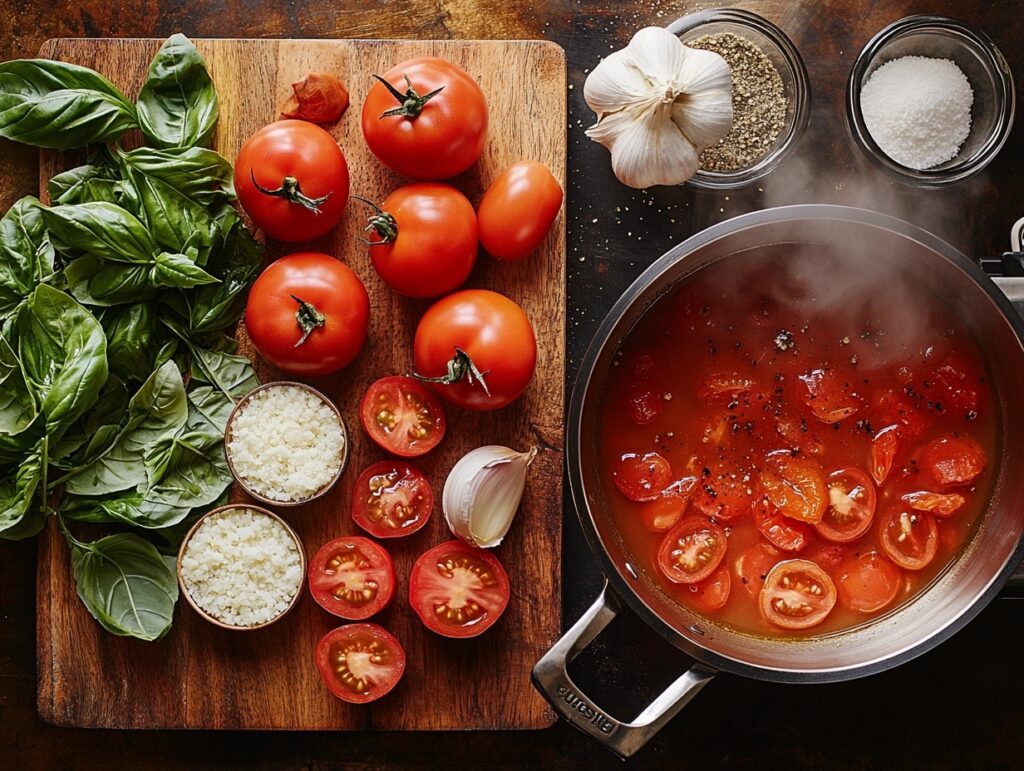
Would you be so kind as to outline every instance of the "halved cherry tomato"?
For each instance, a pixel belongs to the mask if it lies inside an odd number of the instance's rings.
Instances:
[[[817,564],[828,571],[832,571],[844,560],[855,545],[825,541],[818,541],[810,545],[802,554],[801,557]]]
[[[942,487],[960,486],[970,484],[982,473],[987,462],[985,451],[977,441],[967,436],[947,436],[933,441],[922,450],[921,464],[931,475],[935,482]]]
[[[303,120],[281,120],[261,128],[242,146],[235,163],[234,183],[239,202],[256,226],[271,238],[286,241],[305,241],[319,237],[335,227],[342,217],[349,194],[349,174],[344,156],[336,140],[323,128]]]
[[[771,545],[760,542],[748,547],[735,562],[734,569],[742,585],[752,599],[757,600],[769,571],[781,560],[782,554]]]
[[[667,578],[675,583],[688,584],[697,583],[710,575],[722,561],[727,547],[727,538],[722,528],[702,516],[692,516],[681,521],[665,536],[658,551],[657,562],[659,568]]]
[[[423,385],[413,378],[401,376],[383,377],[371,384],[361,403],[360,418],[365,431],[382,449],[401,457],[418,457],[432,450],[443,438],[446,428],[446,421],[443,409],[437,398]]]
[[[728,567],[721,564],[711,575],[699,582],[693,584],[685,585],[683,597],[688,604],[696,610],[706,613],[716,612],[722,608],[728,600],[731,590],[731,576]]]
[[[662,456],[654,451],[642,454],[629,452],[622,455],[613,470],[612,475],[618,489],[629,499],[635,501],[654,501],[671,482],[672,471],[669,462]]]
[[[827,424],[831,424],[841,421],[857,412],[863,404],[856,394],[849,381],[833,369],[816,369],[806,374],[801,375],[799,379],[803,386],[801,397],[818,419]]]
[[[698,398],[707,403],[723,400],[728,401],[741,394],[750,392],[755,386],[754,380],[739,373],[730,371],[713,373],[702,378],[697,387]]]
[[[820,455],[824,449],[822,442],[817,438],[803,418],[797,419],[781,417],[776,420],[775,426],[778,433],[789,443],[791,448],[799,451],[804,454],[813,456]]]
[[[827,479],[829,502],[822,520],[814,525],[820,537],[837,542],[848,542],[856,539],[869,530],[873,520],[876,504],[876,494],[874,486],[866,474],[858,469],[851,467],[832,472]]]
[[[821,567],[807,560],[795,559],[780,562],[769,572],[759,597],[759,609],[763,618],[772,625],[788,629],[805,629],[815,626],[825,619],[835,605],[837,592],[833,581]]]
[[[753,505],[753,515],[756,526],[763,536],[773,545],[785,551],[798,552],[807,547],[813,539],[813,531],[811,525],[801,522],[785,516],[767,499],[762,499]]]
[[[428,479],[417,469],[406,462],[386,460],[371,465],[362,472],[354,484],[352,510],[352,518],[358,526],[377,538],[390,538],[408,535],[421,529],[430,518],[434,503],[433,491]]]
[[[481,634],[493,625],[503,613],[509,601],[510,591],[508,576],[498,559],[487,551],[472,548],[458,540],[452,540],[432,548],[418,558],[410,574],[410,604],[427,628],[445,637],[460,638],[474,637]]]
[[[965,360],[955,355],[949,355],[932,374],[930,380],[937,399],[943,399],[946,407],[959,411],[962,415],[976,417],[981,407],[981,395],[976,383],[968,376],[969,366]]]
[[[685,477],[666,487],[656,498],[642,504],[640,508],[640,514],[646,528],[653,532],[663,532],[671,528],[681,517],[686,509],[690,497],[697,484],[697,477]]]
[[[477,254],[477,219],[471,203],[463,194],[450,185],[426,182],[406,185],[392,192],[379,207],[365,199],[358,199],[374,207],[375,211],[369,218],[366,230],[370,232],[370,256],[377,273],[390,288],[402,295],[418,298],[436,297],[453,291],[466,281],[475,263]]]
[[[538,248],[551,227],[561,207],[564,195],[561,187],[546,165],[535,161],[525,160],[514,164],[498,175],[490,185],[481,200],[478,209],[480,242],[489,254],[503,260],[521,260]]]
[[[896,504],[889,507],[881,521],[880,544],[886,555],[897,565],[908,570],[920,570],[927,566],[936,555],[939,546],[937,524],[934,517],[929,514],[916,511],[905,505]]]
[[[836,581],[839,601],[846,607],[858,613],[869,614],[879,611],[892,603],[903,584],[903,577],[899,569],[894,566],[875,551],[848,558],[836,570]]]
[[[418,324],[414,340],[414,358],[417,378],[431,382],[433,390],[445,399],[466,409],[495,410],[510,404],[524,392],[532,379],[537,357],[537,346],[533,328],[523,309],[511,299],[490,290],[472,289],[459,291],[442,298],[429,308]]]
[[[922,398],[913,399],[905,392],[901,393],[895,390],[889,389],[878,394],[874,399],[871,413],[872,423],[881,426],[896,425],[898,438],[911,442],[921,437],[932,423],[934,418],[921,403]]]
[[[788,517],[805,522],[814,523],[821,521],[824,514],[828,498],[823,472],[820,466],[810,460],[792,457],[788,454],[776,454],[769,457],[768,468],[761,473],[761,483],[766,497],[781,513]]]
[[[404,673],[406,659],[404,651],[398,640],[385,629],[373,623],[356,623],[339,627],[326,634],[317,645],[315,655],[316,664],[323,682],[334,696],[349,703],[362,704],[377,700],[393,689]]]
[[[394,593],[396,581],[392,558],[383,547],[366,538],[358,536],[346,536],[333,539],[321,547],[309,564],[308,581],[312,597],[322,608],[335,615],[348,620],[362,620],[370,617],[388,605]]]
[[[902,500],[913,509],[930,513],[937,517],[948,518],[958,511],[965,504],[965,498],[961,495],[953,493],[945,494],[923,491],[918,491],[905,494],[901,496]]]
[[[721,461],[704,468],[693,501],[694,506],[707,516],[720,521],[730,521],[749,512],[758,489],[758,482],[754,474],[726,461]]]
[[[400,174],[416,179],[437,180],[452,177],[468,169],[479,157],[484,147],[488,123],[488,112],[485,97],[475,80],[459,67],[443,59],[431,57],[420,57],[401,62],[377,80],[368,91],[361,113],[362,131],[370,150],[382,163]]]
[[[891,472],[894,460],[899,447],[898,426],[890,425],[877,432],[872,439],[869,451],[868,466],[872,478],[879,487],[885,482]]]

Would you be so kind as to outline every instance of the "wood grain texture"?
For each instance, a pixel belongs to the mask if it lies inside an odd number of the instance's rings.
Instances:
[[[124,728],[303,729],[372,729],[425,730],[536,728],[553,723],[553,716],[528,682],[530,667],[560,634],[565,306],[564,216],[560,216],[539,252],[523,263],[501,263],[482,253],[467,286],[494,288],[520,302],[535,325],[539,348],[536,376],[522,399],[499,413],[469,413],[449,408],[449,432],[440,448],[417,462],[439,493],[447,471],[464,452],[485,443],[539,447],[518,518],[507,540],[496,551],[512,579],[512,600],[495,628],[476,640],[449,641],[429,633],[408,606],[407,579],[417,555],[450,536],[437,505],[432,521],[418,534],[386,543],[395,558],[399,587],[392,605],[375,619],[401,639],[407,654],[406,675],[390,697],[361,708],[332,699],[320,682],[312,657],[317,639],[340,623],[305,595],[291,615],[266,630],[249,633],[227,632],[204,622],[180,602],[170,635],[155,644],[116,638],[102,631],[75,596],[66,549],[54,527],[41,538],[37,589],[38,707],[43,720],[61,725]],[[379,201],[404,181],[374,160],[361,137],[358,112],[373,74],[419,54],[454,60],[479,81],[489,99],[491,131],[479,164],[453,181],[475,204],[487,183],[511,162],[530,157],[546,163],[565,184],[566,76],[564,54],[555,44],[539,42],[197,40],[221,97],[221,115],[213,146],[232,160],[247,136],[277,117],[276,106],[290,91],[289,84],[313,69],[337,73],[350,89],[353,104],[332,131],[347,155],[354,193]],[[352,444],[348,470],[328,496],[300,508],[278,510],[300,534],[309,554],[336,535],[358,532],[348,515],[353,481],[363,467],[385,456],[360,431],[357,410],[362,393],[375,378],[411,370],[411,342],[417,321],[430,302],[402,299],[380,282],[356,237],[364,225],[363,211],[350,204],[341,225],[327,236],[299,247],[338,255],[361,276],[371,297],[369,341],[355,362],[337,375],[308,381],[336,401],[348,425]],[[40,55],[94,67],[132,95],[136,93],[160,40],[69,40],[48,41]],[[282,376],[259,360],[241,328],[239,349],[252,356],[264,383]],[[40,162],[40,186],[70,159],[46,152]],[[296,250],[273,244],[271,258]]]

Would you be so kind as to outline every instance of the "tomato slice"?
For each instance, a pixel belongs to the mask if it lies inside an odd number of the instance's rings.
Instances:
[[[672,582],[683,584],[694,584],[708,577],[721,563],[727,548],[727,539],[725,533],[721,527],[701,516],[691,516],[682,520],[665,536],[658,551],[657,564],[662,573]]]
[[[848,542],[858,538],[868,531],[872,523],[876,506],[876,494],[874,486],[866,474],[858,469],[850,467],[832,472],[827,479],[829,502],[822,520],[815,524],[816,531],[822,537],[835,542]]]
[[[613,471],[613,478],[618,489],[629,499],[635,501],[652,501],[659,497],[664,489],[670,484],[672,472],[669,462],[662,456],[654,451],[642,454],[629,452],[622,454]]]
[[[882,392],[875,397],[871,414],[874,425],[888,426],[895,425],[898,438],[908,441],[913,441],[921,437],[933,422],[933,418],[921,404],[919,399],[915,401],[906,393],[890,389]]]
[[[944,399],[948,407],[958,411],[963,415],[976,418],[981,406],[981,399],[979,390],[968,375],[969,367],[966,361],[954,355],[949,355],[933,373],[930,379],[937,393],[937,398]]]
[[[933,441],[925,447],[922,453],[922,467],[929,471],[936,484],[942,487],[960,486],[970,484],[982,473],[987,462],[986,452],[973,438],[966,436],[947,436]]]
[[[826,572],[819,565],[807,560],[796,559],[780,562],[768,573],[759,597],[759,609],[763,618],[770,624],[787,629],[806,629],[821,623],[831,611],[835,604],[837,593],[835,585]]]
[[[899,448],[898,426],[892,425],[884,428],[877,432],[872,439],[869,451],[868,468],[872,478],[878,486],[882,486],[891,472],[895,456]]]
[[[758,481],[754,474],[726,461],[721,461],[703,469],[697,490],[693,499],[693,505],[705,515],[719,521],[730,521],[750,512],[758,487]]]
[[[767,541],[780,549],[790,552],[798,552],[807,547],[813,538],[813,531],[810,525],[797,521],[785,516],[767,499],[763,499],[753,506],[754,521],[758,529]]]
[[[938,549],[938,528],[935,518],[929,514],[913,510],[905,505],[892,505],[886,512],[881,522],[880,541],[883,551],[897,565],[908,570],[920,570],[927,566],[935,557]]]
[[[766,497],[779,512],[790,518],[810,523],[820,522],[825,512],[828,499],[823,470],[817,464],[810,460],[792,457],[788,454],[777,454],[769,457],[769,466],[761,475],[761,483]]]
[[[965,504],[965,498],[957,493],[945,494],[923,491],[906,493],[900,498],[913,509],[930,513],[937,517],[948,518],[958,511]]]
[[[394,594],[396,582],[392,558],[384,548],[365,537],[349,536],[332,539],[319,549],[310,563],[308,571],[308,582],[313,599],[328,612],[347,620],[362,620],[370,617],[388,605]]]
[[[781,559],[781,553],[771,545],[760,542],[752,545],[745,550],[735,562],[734,568],[742,586],[753,600],[757,600],[769,572]]]
[[[696,611],[707,613],[713,613],[722,609],[728,600],[731,590],[731,576],[728,567],[721,564],[712,574],[703,580],[696,583],[685,585],[683,597],[685,602]]]
[[[434,504],[434,495],[431,485],[422,472],[410,464],[400,461],[385,460],[368,466],[356,480],[353,490],[352,517],[358,526],[376,538],[390,538],[408,535],[421,529],[430,518]]]
[[[802,387],[801,398],[819,420],[828,424],[834,424],[855,414],[862,405],[861,400],[853,390],[850,379],[845,378],[833,369],[816,369],[799,377]]]
[[[510,596],[509,578],[500,562],[490,552],[470,547],[457,539],[433,547],[418,558],[410,574],[410,604],[426,627],[437,634],[452,638],[465,638],[479,636],[497,621],[507,606]]]
[[[848,558],[836,570],[836,582],[839,601],[846,607],[856,612],[866,614],[874,613],[890,605],[895,599],[903,583],[903,577],[900,570],[875,551]]]
[[[437,398],[421,383],[413,378],[402,376],[390,376],[375,381],[368,389],[361,404],[360,418],[365,431],[372,440],[386,451],[401,457],[416,457],[427,453],[439,443],[445,434],[446,424],[443,408]]]
[[[802,554],[802,558],[814,562],[828,571],[835,569],[848,555],[851,549],[851,544],[822,541],[813,544]]]
[[[671,484],[654,500],[640,504],[640,514],[646,528],[652,532],[663,532],[669,529],[678,522],[686,509],[690,497],[697,484],[697,477],[686,477]]]
[[[334,696],[349,703],[362,704],[377,700],[393,689],[404,673],[406,659],[404,651],[398,640],[385,629],[373,623],[357,623],[339,627],[326,634],[317,645],[315,654],[316,664],[323,682]]]
[[[720,372],[709,374],[702,378],[697,388],[697,397],[704,402],[730,401],[741,394],[750,392],[755,387],[755,381],[736,372]]]

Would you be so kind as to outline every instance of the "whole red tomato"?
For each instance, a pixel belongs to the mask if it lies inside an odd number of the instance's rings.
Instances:
[[[334,372],[350,363],[358,353],[365,341],[369,314],[369,299],[363,284],[355,273],[334,257],[317,252],[299,252],[284,257],[271,264],[258,278],[250,291],[245,314],[247,334],[263,358],[284,372],[305,376],[319,376]]]
[[[535,367],[537,352],[534,330],[523,309],[510,299],[493,291],[472,289],[456,292],[438,301],[424,314],[416,330],[414,341],[414,360],[417,377],[432,384],[436,392],[451,403],[472,410],[492,410],[506,406],[521,395],[531,380]]]
[[[282,120],[261,128],[242,146],[235,164],[235,187],[241,205],[254,222],[268,237],[285,241],[303,241],[321,236],[336,226],[341,218],[349,195],[349,173],[343,153],[334,138],[322,128],[304,120]]]
[[[416,179],[437,180],[452,177],[468,169],[481,154],[486,137],[488,113],[485,97],[477,84],[466,72],[446,60],[430,57],[420,57],[400,63],[378,80],[370,89],[364,102],[361,115],[362,130],[369,148],[382,163],[400,174]]]
[[[370,253],[374,267],[385,283],[400,294],[417,298],[434,297],[451,292],[467,280],[475,262],[477,251],[477,221],[473,206],[464,195],[449,185],[429,182],[412,184],[396,189],[379,207],[369,202],[377,212],[369,217]]]
[[[481,200],[478,211],[480,241],[486,251],[497,258],[505,260],[520,260],[535,250],[543,240],[558,214],[563,200],[563,190],[548,168],[537,161],[521,161],[508,168],[493,181]]]

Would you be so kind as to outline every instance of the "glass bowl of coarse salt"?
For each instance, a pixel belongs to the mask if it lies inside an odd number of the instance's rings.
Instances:
[[[733,89],[733,125],[724,138],[701,153],[699,170],[685,183],[694,187],[713,190],[732,190],[751,184],[775,170],[798,142],[809,122],[811,93],[807,71],[797,48],[782,29],[758,14],[739,8],[715,8],[688,14],[666,27],[687,46],[715,52],[724,58],[732,71]]]
[[[300,596],[306,569],[305,552],[297,535],[279,516],[263,508],[241,504],[230,504],[213,510],[200,518],[182,541],[177,560],[177,576],[181,592],[190,606],[206,620],[222,628],[234,630],[253,630],[263,628],[278,620],[294,607]]]
[[[937,187],[964,180],[987,166],[1005,144],[1013,124],[1015,109],[1015,90],[1007,62],[992,40],[972,25],[946,17],[919,15],[902,18],[884,28],[867,43],[855,61],[847,86],[847,113],[849,129],[856,144],[870,160],[902,182],[923,187]]]
[[[348,435],[342,416],[331,400],[312,387],[296,382],[273,382],[257,387],[240,400],[229,417],[225,433],[225,455],[233,477],[250,496],[264,503],[279,506],[294,506],[309,502],[325,494],[341,476],[348,458]]]

